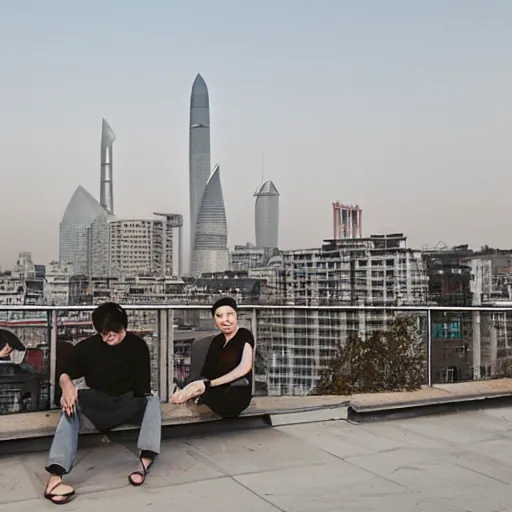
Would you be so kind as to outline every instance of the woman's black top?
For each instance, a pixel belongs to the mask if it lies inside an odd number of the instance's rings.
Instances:
[[[201,374],[201,376],[211,380],[216,379],[234,370],[241,362],[245,345],[248,344],[254,349],[255,342],[253,334],[248,330],[244,328],[239,328],[236,334],[230,341],[226,343],[225,336],[222,332],[214,337],[210,345]],[[253,372],[252,368],[249,373],[244,376],[249,382],[247,388],[250,393],[252,389]],[[230,386],[228,384],[223,386]]]

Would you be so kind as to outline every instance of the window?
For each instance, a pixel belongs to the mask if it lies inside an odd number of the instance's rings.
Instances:
[[[462,339],[461,321],[456,319],[455,321],[442,323],[432,323],[432,337],[439,339]]]

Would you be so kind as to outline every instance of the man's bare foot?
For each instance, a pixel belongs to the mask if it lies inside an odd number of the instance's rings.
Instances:
[[[141,470],[132,472],[128,477],[130,484],[134,486],[138,486],[142,485],[145,481],[146,477],[153,462],[153,460],[148,458],[141,458]]]
[[[61,476],[55,475],[50,475],[44,494],[44,497],[50,501],[55,504],[64,504],[69,502],[75,493],[74,489],[70,486],[63,483]]]

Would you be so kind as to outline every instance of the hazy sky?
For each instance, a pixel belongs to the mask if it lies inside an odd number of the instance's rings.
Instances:
[[[118,217],[151,217],[153,210],[188,214],[188,114],[191,85],[199,71],[209,86],[211,109],[212,164],[219,163],[228,217],[230,245],[254,239],[254,191],[260,181],[264,154],[265,179],[272,179],[281,194],[280,242],[283,248],[315,247],[332,233],[332,202],[337,200],[362,205],[365,234],[390,231],[407,233],[411,246],[469,243],[477,247],[484,244],[512,247],[511,225],[512,211],[512,0],[262,0],[255,2],[236,0],[89,0],[83,3],[66,0],[4,0],[0,2],[0,140],[1,197],[0,206],[0,265],[12,267],[19,251],[29,250],[41,264],[58,257],[58,225],[75,188],[81,184],[98,198],[101,117],[105,117],[116,132],[114,180],[115,206]]]

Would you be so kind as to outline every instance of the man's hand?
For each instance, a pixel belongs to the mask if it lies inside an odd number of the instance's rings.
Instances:
[[[62,394],[61,403],[62,409],[66,414],[68,416],[72,416],[76,411],[76,404],[78,392],[76,387],[71,380],[62,387]]]
[[[12,348],[9,346],[11,345],[6,344],[0,351],[0,358],[5,358],[9,356],[12,351]]]
[[[176,404],[182,404],[197,397],[201,395],[205,392],[206,388],[205,384],[202,380],[198,380],[188,384],[183,390],[177,390],[171,397],[171,403]]]

